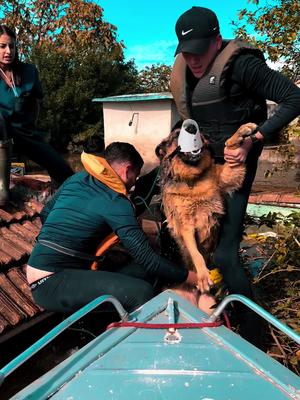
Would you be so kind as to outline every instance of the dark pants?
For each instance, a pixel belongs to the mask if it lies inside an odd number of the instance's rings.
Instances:
[[[239,252],[240,242],[242,237],[245,215],[249,197],[257,168],[258,158],[261,152],[262,148],[257,148],[248,155],[246,163],[246,174],[244,182],[241,189],[226,197],[225,202],[226,212],[220,226],[219,242],[213,256],[213,266],[219,268],[223,276],[230,293],[241,294],[253,300],[253,295],[250,283],[240,259]],[[248,308],[240,303],[235,303],[235,307],[239,329],[241,336],[258,347],[263,348],[263,338],[264,326],[260,317]]]
[[[102,295],[111,295],[117,298],[129,313],[151,299],[155,294],[153,286],[145,280],[139,278],[143,271],[141,267],[130,265],[128,268],[124,267],[117,272],[84,270],[74,269],[65,269],[52,275],[44,282],[34,288],[32,292],[35,302],[45,309],[51,311],[66,313],[74,312],[96,298]],[[134,270],[136,267],[136,275]]]
[[[257,168],[258,158],[262,149],[256,149],[249,153],[246,164],[246,175],[242,187],[231,195],[227,195],[225,199],[225,204],[226,212],[220,224],[219,242],[213,256],[213,266],[218,267],[221,271],[228,288],[231,293],[242,294],[252,299],[252,293],[249,281],[241,264],[239,253],[240,242],[242,238],[244,220],[249,197]]]
[[[14,151],[26,156],[28,158],[47,170],[51,178],[53,178],[59,185],[63,183],[67,178],[73,174],[73,171],[61,155],[59,155],[56,151],[51,145],[47,143],[37,136],[27,136],[20,134],[13,134],[14,147]]]

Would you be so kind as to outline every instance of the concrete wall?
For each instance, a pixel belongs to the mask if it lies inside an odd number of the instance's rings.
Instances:
[[[159,100],[157,101],[144,101],[122,102],[110,102],[104,103],[103,108],[104,118],[105,146],[114,141],[122,141],[131,143],[135,146],[142,156],[145,162],[144,173],[148,171],[153,167],[159,163],[155,155],[155,148],[161,140],[169,134],[172,127],[179,119],[176,109],[172,100]]]

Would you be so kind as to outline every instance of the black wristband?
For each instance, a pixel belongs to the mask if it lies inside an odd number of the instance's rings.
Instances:
[[[257,143],[261,142],[261,140],[257,138],[255,133],[253,133],[248,137],[250,138],[253,145],[255,145]]]
[[[249,136],[253,145],[255,145],[257,143],[262,143],[262,140],[261,140],[256,137],[256,133],[259,132],[259,126],[257,126]]]

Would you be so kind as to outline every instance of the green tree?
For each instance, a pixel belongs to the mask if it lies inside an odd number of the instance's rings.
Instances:
[[[283,62],[282,72],[294,80],[299,79],[300,71],[300,38],[299,34],[300,24],[300,4],[299,0],[273,0],[261,6],[259,0],[247,0],[257,6],[252,12],[246,9],[240,9],[238,22],[232,22],[236,29],[237,36],[243,37],[249,39],[253,42],[263,51],[272,62]],[[253,34],[248,33],[250,30],[256,32]]]
[[[159,92],[163,92],[170,91],[169,83],[172,67],[164,64],[153,64],[149,67],[147,67],[139,72],[138,80],[139,88],[140,92],[144,93]]]
[[[69,52],[73,49],[77,52],[79,43],[83,49],[94,43],[103,51],[109,52],[122,57],[123,53],[123,43],[116,40],[116,27],[113,25],[103,20],[103,9],[99,5],[92,1],[84,0],[14,0],[0,0],[0,13],[6,17],[2,20],[10,26],[15,27],[18,34],[18,42],[21,53],[26,59],[30,53],[31,49],[42,43],[49,43],[53,44],[58,48]]]
[[[46,95],[40,119],[41,127],[50,134],[52,144],[57,148],[64,149],[70,140],[76,135],[90,136],[98,132],[102,134],[102,112],[99,104],[92,103],[92,98],[136,92],[137,71],[133,62],[126,62],[120,58],[116,60],[104,53],[95,51],[92,46],[84,54],[80,51],[73,53],[71,57],[68,53],[46,46],[40,46],[35,48],[32,56],[39,67],[41,77]]]
[[[45,97],[40,117],[40,125],[49,135],[52,144],[57,148],[64,150],[71,139],[79,135],[88,136],[101,132],[102,122],[102,115],[100,106],[92,103],[92,98],[135,92],[137,88],[137,71],[133,62],[124,62],[123,43],[116,40],[116,27],[103,20],[103,10],[99,5],[87,0],[54,1],[30,0],[9,0],[0,2],[0,11],[4,13],[6,24],[17,27],[18,35],[18,44],[24,60],[35,63],[38,67],[45,93]]]
[[[299,0],[272,0],[261,7],[259,0],[248,0],[249,3],[253,3],[256,7],[251,11],[244,9],[240,10],[237,22],[232,22],[236,29],[235,34],[250,41],[263,51],[269,60],[273,62],[279,62],[281,72],[296,82],[300,79],[300,4]],[[271,175],[275,172],[289,169],[295,165],[295,161],[296,147],[291,143],[296,138],[300,136],[300,119],[298,118],[281,132],[281,141],[283,145],[278,147],[278,151],[283,160],[281,164],[277,165],[271,170],[266,170],[266,176]]]

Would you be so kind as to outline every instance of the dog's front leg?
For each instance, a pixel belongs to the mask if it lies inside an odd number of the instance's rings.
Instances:
[[[244,179],[246,170],[244,164],[242,164],[232,167],[229,163],[225,162],[225,164],[216,165],[216,171],[218,178],[218,183],[221,190],[226,193],[231,193],[236,190],[237,190],[242,186]]]
[[[183,228],[181,232],[183,243],[187,250],[189,254],[196,269],[198,281],[198,287],[201,293],[209,291],[212,282],[209,275],[209,270],[207,269],[205,261],[202,255],[199,251],[197,247],[194,230]]]

